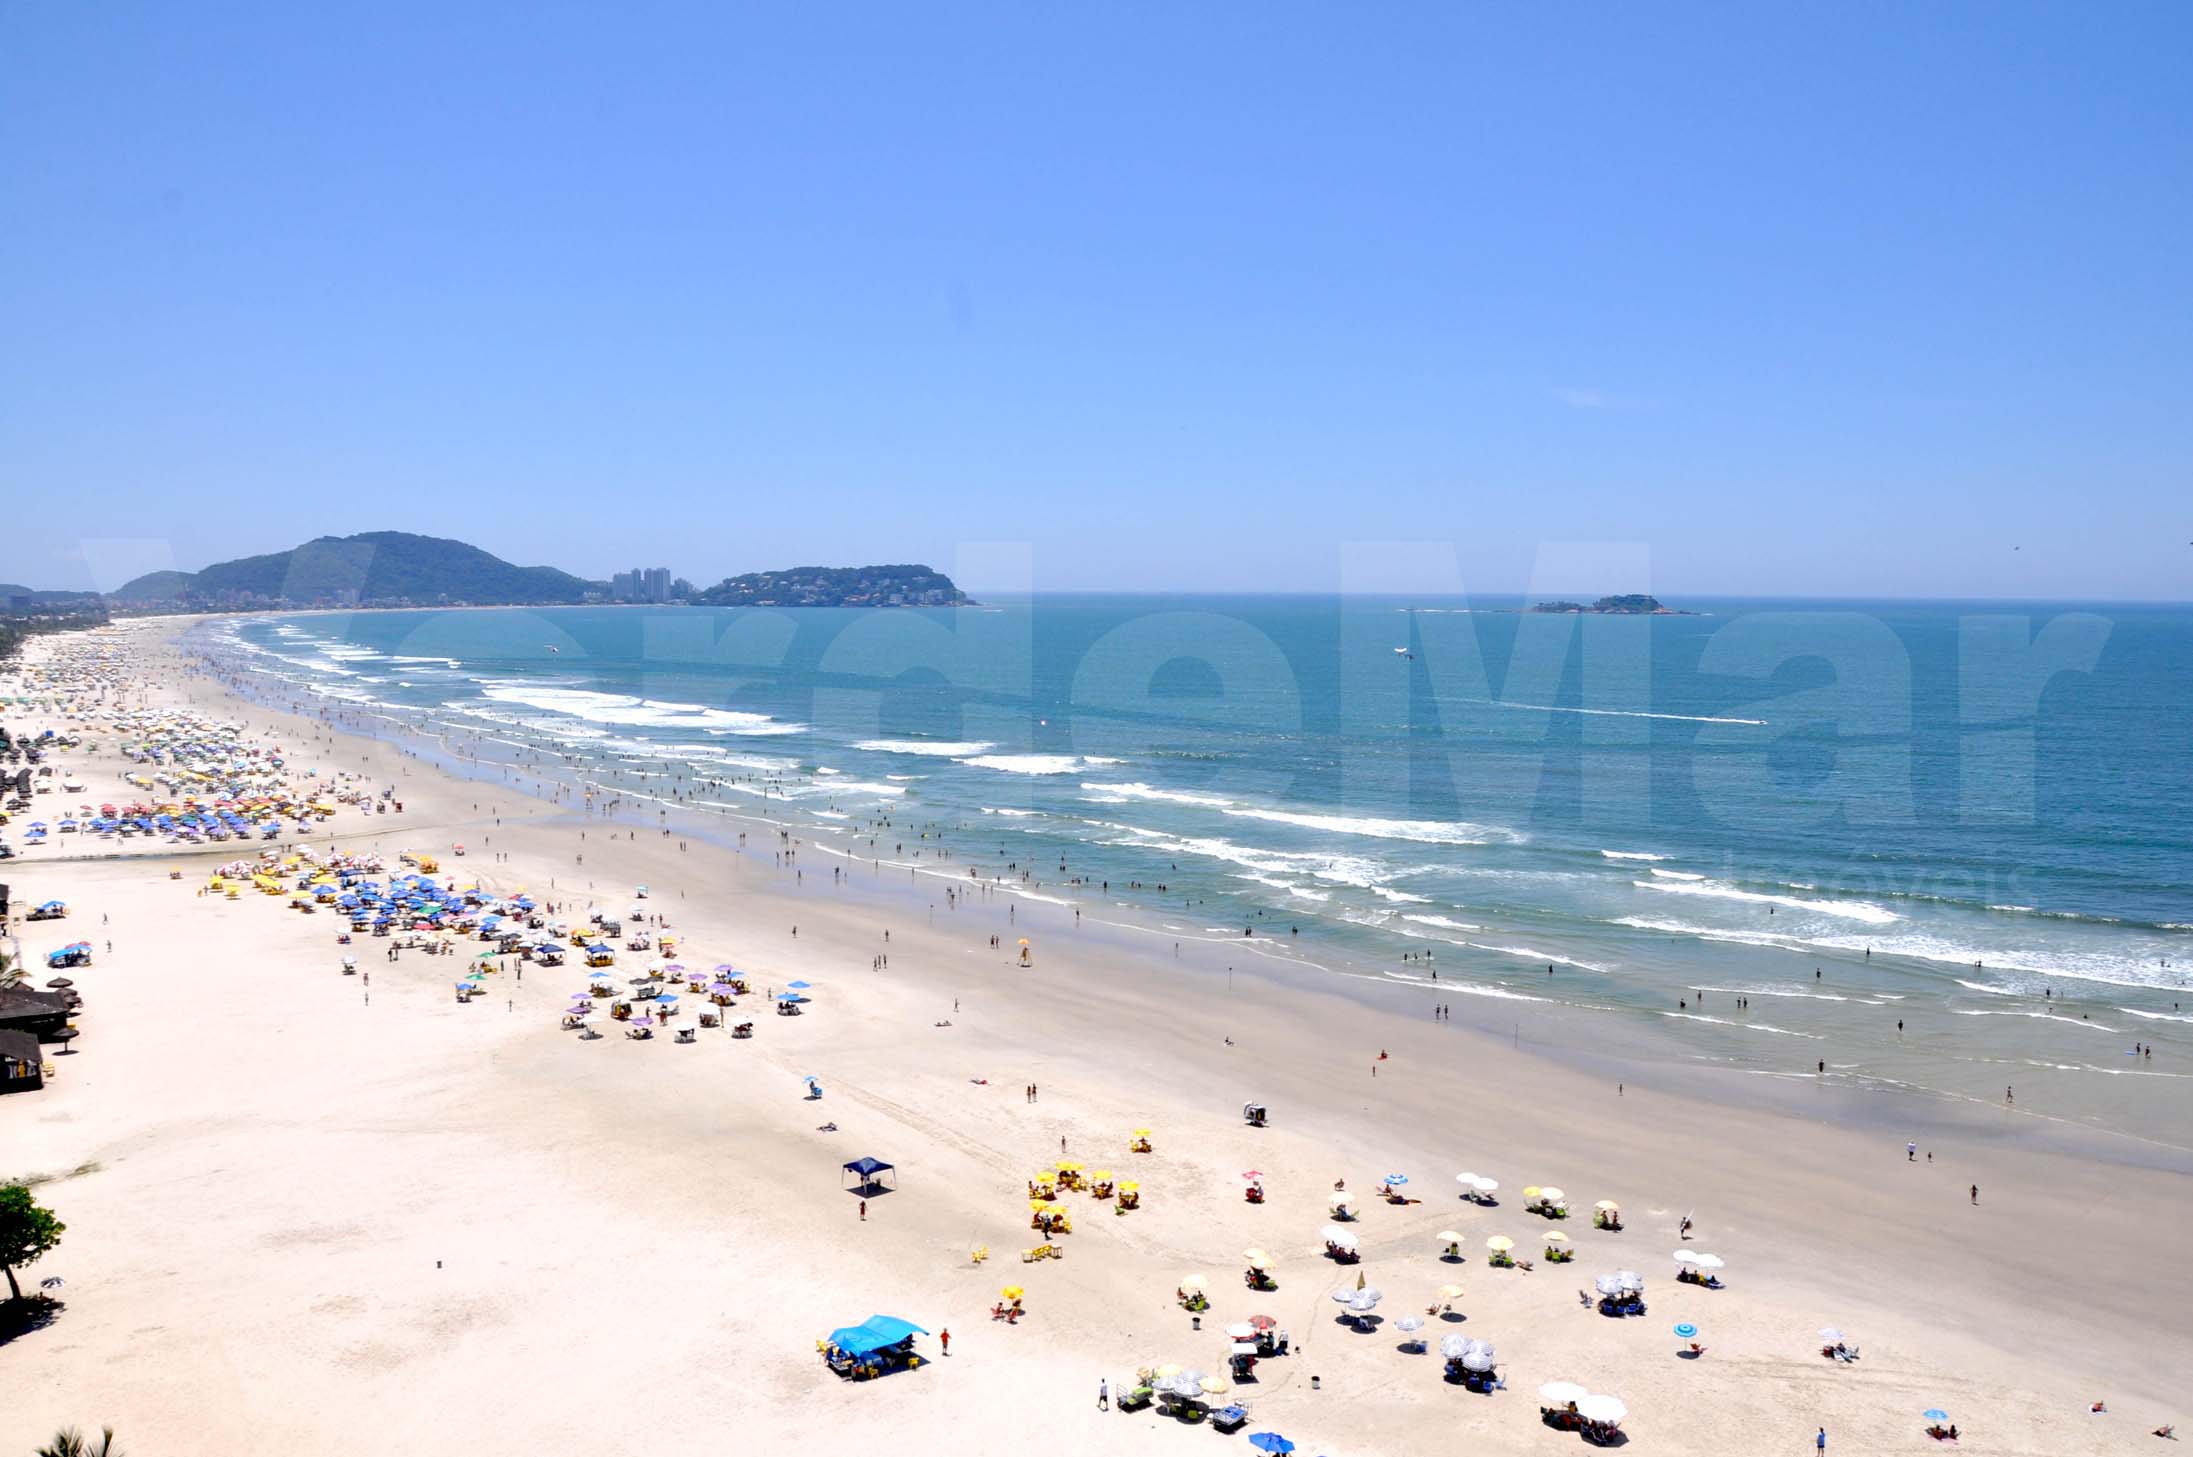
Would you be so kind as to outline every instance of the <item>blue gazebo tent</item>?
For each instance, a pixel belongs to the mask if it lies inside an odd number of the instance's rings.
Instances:
[[[830,1344],[851,1355],[866,1356],[900,1343],[915,1335],[928,1334],[926,1330],[900,1318],[882,1315],[873,1315],[862,1324],[833,1330],[828,1338]]]
[[[857,1187],[864,1189],[878,1186],[880,1174],[888,1172],[895,1174],[895,1169],[892,1164],[867,1156],[846,1162],[842,1167],[846,1173],[858,1176],[859,1180]]]

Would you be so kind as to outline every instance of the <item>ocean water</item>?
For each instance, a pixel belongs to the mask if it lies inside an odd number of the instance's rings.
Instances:
[[[1494,599],[1053,596],[957,611],[616,608],[331,614],[224,619],[199,630],[205,650],[271,697],[559,778],[602,809],[700,834],[769,819],[821,847],[940,875],[1000,877],[1019,894],[1176,937],[1223,938],[1305,970],[1438,983],[1442,997],[1565,1007],[1659,1030],[1689,1055],[1771,1075],[1823,1061],[1863,1078],[1978,1100],[2012,1080],[2066,1088],[2067,1117],[2167,1135],[2192,1090],[2193,946],[2193,609],[2128,605],[1693,602],[1694,615],[1627,618],[1530,615]]]

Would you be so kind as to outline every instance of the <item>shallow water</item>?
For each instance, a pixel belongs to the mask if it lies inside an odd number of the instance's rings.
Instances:
[[[932,871],[1010,876],[1022,892],[1169,936],[1240,938],[1303,968],[1421,982],[1480,1005],[1561,1006],[1623,1027],[1623,1039],[1762,1074],[1802,1071],[1999,1102],[2004,1084],[2072,1119],[2193,1145],[2193,980],[2183,962],[2193,951],[2193,613],[2181,608],[1692,602],[1700,615],[1587,619],[1359,598],[1056,598],[964,612],[584,608],[235,618],[199,631],[207,651],[253,672],[262,694],[554,774],[626,814],[765,815],[820,843]]]

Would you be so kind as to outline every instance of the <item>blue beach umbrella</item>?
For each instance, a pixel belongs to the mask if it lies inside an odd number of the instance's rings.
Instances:
[[[1404,1185],[1409,1182],[1407,1175],[1402,1173],[1389,1173],[1383,1177],[1383,1182],[1389,1186],[1395,1186]]]
[[[1252,1446],[1263,1452],[1278,1454],[1291,1453],[1295,1448],[1295,1443],[1276,1432],[1267,1431],[1251,1434],[1248,1440]]]
[[[1922,1413],[1923,1418],[1932,1421],[1948,1421],[1948,1414],[1943,1410],[1936,1408],[1931,1408]]]
[[[1688,1340],[1698,1335],[1698,1329],[1694,1324],[1686,1322],[1677,1324],[1673,1328],[1673,1333],[1679,1337]]]
[[[796,990],[802,990],[809,989],[810,983],[803,980],[795,980],[787,984],[789,988]]]

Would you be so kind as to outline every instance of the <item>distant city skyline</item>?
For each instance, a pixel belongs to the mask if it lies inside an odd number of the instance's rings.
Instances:
[[[1013,590],[1324,592],[1362,583],[1363,542],[1402,543],[1400,589],[1516,594],[2127,601],[2193,599],[2193,185],[2193,9],[2162,4],[1530,11],[1192,7],[1058,16],[1014,8],[730,11],[696,4],[535,14],[465,3],[373,13],[12,7],[0,15],[0,303],[15,347],[0,352],[0,481],[41,530],[0,534],[0,582],[81,590],[368,529],[425,532],[600,580],[641,561],[696,582],[795,566],[925,562],[979,596]]]

